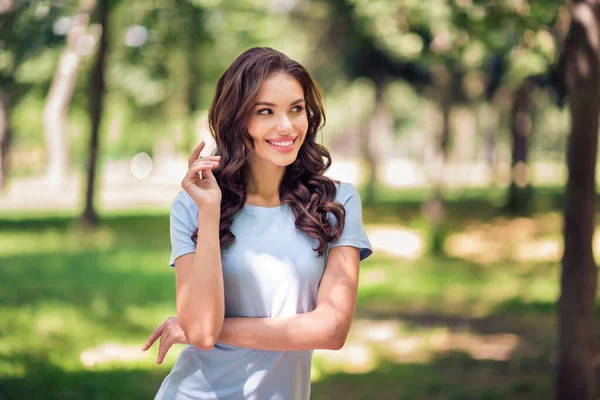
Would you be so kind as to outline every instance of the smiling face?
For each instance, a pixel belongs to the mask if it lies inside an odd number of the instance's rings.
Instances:
[[[304,92],[299,82],[289,74],[283,72],[279,72],[271,75],[262,82],[255,105],[248,123],[247,130],[254,142],[254,149],[250,149],[250,163],[255,165],[267,163],[281,167],[286,167],[294,162],[307,134],[308,126],[308,120],[305,105]]]

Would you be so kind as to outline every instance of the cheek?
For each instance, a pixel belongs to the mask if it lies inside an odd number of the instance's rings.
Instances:
[[[265,124],[264,122],[257,121],[253,121],[248,124],[247,129],[248,132],[253,141],[258,142],[260,142],[263,137],[268,133],[268,128]]]
[[[294,125],[296,130],[300,131],[305,134],[307,133],[308,127],[308,119],[306,114],[302,115],[304,116],[299,116],[295,122],[294,120]]]

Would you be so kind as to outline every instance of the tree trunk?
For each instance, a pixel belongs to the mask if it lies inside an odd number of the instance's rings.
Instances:
[[[561,293],[559,303],[558,336],[558,363],[555,392],[557,400],[596,400],[594,365],[596,350],[594,339],[594,314],[597,279],[597,272],[592,249],[595,213],[595,173],[598,139],[598,123],[600,102],[599,37],[599,26],[600,6],[596,0],[583,0],[571,2],[572,19],[565,47],[565,72],[570,95],[571,130],[568,142],[567,160],[569,173],[566,187],[564,209],[564,251],[562,262]]]
[[[380,179],[378,168],[383,155],[383,144],[387,143],[392,130],[389,112],[385,104],[384,97],[384,92],[387,82],[387,76],[383,73],[379,74],[374,72],[372,79],[375,86],[375,103],[373,113],[371,119],[362,131],[363,134],[361,147],[364,161],[367,165],[367,186],[365,199],[365,203],[371,203],[376,197],[378,184]]]
[[[14,73],[14,65],[12,70],[5,75],[0,74],[0,192],[5,188],[7,179],[7,157],[10,145],[11,137],[10,121],[11,109],[11,105],[10,90],[14,82],[12,77]],[[7,37],[11,34],[12,22],[13,24],[16,5],[14,1],[5,1],[0,10],[0,37]],[[10,48],[11,44],[5,42],[4,47]],[[19,60],[15,60],[16,65]]]
[[[442,252],[443,239],[442,224],[445,213],[445,208],[443,200],[444,172],[448,154],[450,134],[450,121],[451,107],[450,102],[446,99],[442,99],[441,103],[442,119],[442,124],[432,163],[433,181],[433,193],[423,206],[423,210],[429,222],[430,226],[429,250],[434,254],[438,254]]]
[[[451,107],[448,101],[442,101],[442,127],[438,147],[439,166],[440,166],[438,173],[436,177],[434,192],[434,197],[441,199],[442,197],[444,174],[444,168],[448,154],[450,134],[450,119]]]
[[[496,182],[496,138],[498,127],[499,114],[492,100],[488,103],[481,104],[479,116],[480,124],[483,134],[482,149],[483,157],[486,163],[490,186],[495,186]]]
[[[98,221],[98,217],[94,205],[94,197],[96,180],[98,145],[99,147],[99,132],[103,108],[103,101],[105,90],[105,66],[106,56],[108,49],[108,17],[109,9],[108,0],[99,0],[97,8],[99,23],[102,29],[91,80],[90,91],[90,109],[91,131],[89,150],[89,157],[87,178],[87,182],[84,213],[81,218],[82,222],[87,225],[92,226],[96,225]]]
[[[533,83],[530,79],[526,79],[520,86],[515,93],[511,112],[512,116],[511,126],[512,142],[511,179],[506,205],[507,210],[513,213],[520,214],[525,212],[528,208],[531,198],[531,188],[529,180],[528,161],[528,145],[532,129],[531,108],[531,91],[533,88]]]
[[[6,184],[7,162],[7,157],[10,140],[10,106],[8,94],[0,87],[0,191],[2,191]]]
[[[46,144],[46,177],[48,182],[58,187],[64,187],[68,176],[70,160],[68,146],[68,126],[67,122],[69,105],[74,91],[77,79],[77,74],[83,56],[81,51],[78,47],[79,39],[85,35],[89,19],[89,15],[93,8],[93,1],[82,0],[80,11],[73,19],[73,25],[66,37],[66,47],[60,55],[57,67],[47,98],[42,117],[42,121],[44,128],[44,136]]]

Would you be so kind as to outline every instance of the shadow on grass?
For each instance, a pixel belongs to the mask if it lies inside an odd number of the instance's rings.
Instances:
[[[33,399],[40,400],[107,400],[111,399],[124,400],[152,399],[156,393],[163,379],[168,372],[166,368],[157,368],[152,370],[136,369],[124,369],[118,368],[110,370],[88,370],[68,371],[57,367],[44,360],[38,358],[17,357],[7,360],[22,367],[26,376],[17,378],[0,378],[0,399],[7,400]]]
[[[155,215],[136,214],[126,215],[113,215],[103,216],[97,228],[110,230],[115,236],[116,243],[121,247],[129,246],[170,249],[169,224],[169,213]],[[40,233],[48,231],[52,231],[63,234],[75,231],[82,234],[86,234],[78,225],[78,218],[63,216],[46,216],[48,217],[22,218],[0,218],[0,232],[19,232]],[[31,250],[35,249],[33,242]]]
[[[326,374],[313,384],[311,398],[322,400],[363,400],[372,399],[447,400],[540,399],[551,398],[552,365],[548,364],[538,364],[535,369],[524,363],[475,360],[460,352],[451,352],[440,355],[425,363],[398,363],[383,361],[373,371],[362,374],[350,374],[342,373]],[[90,371],[66,371],[39,359],[21,358],[8,360],[23,365],[26,377],[18,378],[0,379],[0,398],[4,400],[34,399],[41,400],[106,400],[152,399],[167,372],[167,368],[147,370],[134,368]]]
[[[537,357],[499,362],[475,360],[462,353],[447,353],[423,364],[384,362],[367,374],[325,374],[313,387],[313,399],[535,399],[550,398],[552,367],[545,359],[550,358],[555,340],[554,302],[527,301],[526,284],[516,297],[501,303],[489,317],[476,318],[463,315],[447,315],[435,311],[438,303],[445,301],[444,290],[449,285],[461,285],[468,291],[483,282],[495,279],[496,275],[487,275],[491,268],[501,268],[524,277],[525,284],[556,269],[548,263],[531,266],[505,264],[485,266],[448,257],[419,260],[413,265],[399,264],[397,281],[383,281],[357,308],[357,317],[400,321],[413,328],[433,328],[441,326],[449,330],[465,330],[476,334],[513,333],[536,345]],[[169,247],[167,214],[156,216],[106,216],[100,226],[115,232],[116,248],[108,251],[79,251],[68,253],[35,253],[35,242],[31,245],[32,253],[1,257],[0,282],[5,282],[0,293],[0,304],[18,314],[22,307],[58,303],[74,307],[100,325],[117,329],[119,334],[133,334],[145,340],[149,330],[126,317],[126,309],[132,306],[151,308],[164,303],[174,303],[174,273],[165,265]],[[21,366],[25,375],[21,378],[0,379],[0,399],[151,399],[168,370],[123,369],[90,371],[61,369],[50,362],[48,353],[21,353],[5,356],[1,361]],[[479,220],[499,212],[495,202],[476,198],[448,199],[449,221],[457,226],[467,220]],[[421,200],[408,200],[377,204],[366,210],[368,222],[386,221],[388,209],[395,222],[405,225],[413,218],[420,218]],[[49,229],[66,232],[73,228],[73,218],[40,218],[23,220],[0,219],[0,231],[11,233],[17,231],[42,232]],[[416,292],[395,288],[408,271],[413,271],[411,284],[416,286],[424,301],[421,312],[402,312],[404,296]],[[371,299],[390,303],[392,311],[375,310],[369,307]],[[19,336],[10,324],[0,324],[0,335]],[[398,263],[392,259],[380,259],[379,264]],[[55,351],[49,346],[42,350]]]
[[[357,311],[356,317],[373,320],[393,320],[402,322],[411,329],[432,329],[440,327],[453,331],[470,332],[485,335],[510,333],[523,338],[530,342],[553,341],[555,334],[555,316],[544,314],[515,315],[505,314],[496,314],[484,317],[471,317],[460,315],[449,315],[432,312],[385,312],[363,309]]]
[[[484,309],[487,314],[501,311],[505,301],[508,306],[513,297],[521,301],[523,306],[527,306],[527,300],[535,296],[551,299],[554,295],[559,276],[559,266],[555,263],[544,262],[538,263],[518,263],[506,261],[489,264],[481,264],[461,258],[445,256],[427,256],[414,260],[401,260],[388,256],[376,255],[361,264],[361,284],[357,305],[357,310],[428,310],[434,312],[442,312],[460,314],[468,314],[475,310],[480,316]]]
[[[461,352],[449,352],[437,356],[425,363],[397,363],[386,361],[380,363],[376,369],[364,374],[353,374],[339,373],[327,375],[314,384],[312,390],[313,398],[326,400],[341,399],[353,400],[382,399],[474,400],[511,399],[546,399],[551,397],[552,366],[548,364],[538,365],[536,370],[529,369],[529,365],[506,361],[500,362],[496,361],[476,360]]]
[[[148,328],[132,323],[125,313],[129,307],[146,307],[155,304],[175,303],[174,281],[175,277],[166,260],[168,253],[160,251],[148,254],[133,250],[122,251],[94,252],[34,254],[3,257],[0,272],[0,282],[6,283],[0,292],[0,303],[6,308],[11,307],[17,310],[22,307],[35,308],[45,306],[63,306],[80,311],[84,315],[103,326],[117,326],[120,332],[125,331],[144,335],[148,334]],[[6,325],[0,328],[0,332],[9,329]],[[159,266],[157,260],[163,261]]]

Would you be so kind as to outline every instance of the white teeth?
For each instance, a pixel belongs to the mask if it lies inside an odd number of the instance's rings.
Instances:
[[[269,141],[269,143],[274,145],[276,146],[283,147],[287,147],[292,145],[293,143],[293,141],[281,142],[273,142]]]

